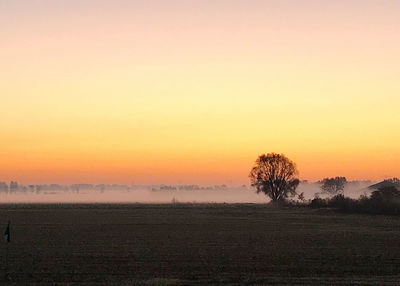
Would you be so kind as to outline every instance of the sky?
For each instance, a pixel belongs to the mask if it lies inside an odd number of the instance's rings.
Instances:
[[[341,0],[333,1],[311,0],[200,0],[196,1],[158,0],[135,1],[73,0],[0,0],[0,181],[17,180],[22,183],[67,183],[186,184],[249,184],[248,174],[258,155],[271,152],[283,153],[297,163],[301,179],[316,180],[324,177],[341,175],[351,179],[377,179],[400,176],[400,0]]]

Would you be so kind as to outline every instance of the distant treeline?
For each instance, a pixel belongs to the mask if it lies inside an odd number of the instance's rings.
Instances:
[[[313,208],[334,208],[344,212],[351,213],[385,214],[400,215],[400,190],[393,186],[389,186],[380,188],[372,192],[371,196],[362,196],[358,199],[353,199],[345,197],[341,194],[336,195],[331,198],[322,199],[320,198],[315,198],[307,205]]]
[[[243,185],[235,187],[228,187],[227,185],[223,184],[221,185],[206,186],[192,185],[160,185],[159,188],[152,188],[153,191],[160,191],[179,190],[187,190],[191,191],[204,190],[218,190],[237,189],[245,189],[248,187],[245,185]]]
[[[400,180],[396,178],[387,179],[383,181],[368,187],[369,194],[366,193],[357,199],[346,197],[343,192],[344,186],[346,182],[345,178],[341,177],[334,178],[327,178],[319,182],[322,193],[315,193],[315,198],[308,200],[304,199],[303,193],[297,195],[297,199],[295,198],[290,199],[283,202],[286,205],[305,206],[313,208],[332,208],[343,212],[350,213],[386,214],[396,215],[400,215]],[[322,198],[319,195],[322,194],[328,195],[328,197]]]
[[[101,191],[110,190],[126,190],[147,189],[155,191],[182,190],[189,190],[193,191],[202,190],[225,190],[233,188],[236,189],[245,189],[248,187],[246,185],[242,185],[234,187],[230,187],[224,184],[220,185],[206,186],[200,186],[195,184],[187,185],[137,185],[109,184],[73,184],[69,185],[53,184],[21,185],[13,181],[8,184],[5,182],[0,182],[0,192],[30,192],[53,191],[74,191],[78,192],[81,190],[97,190]]]
[[[8,184],[5,182],[0,182],[0,192],[14,192],[18,191],[23,192],[29,192],[52,191],[68,191],[91,190],[129,190],[145,188],[150,188],[150,186],[129,185],[113,184],[96,184],[98,185],[90,184],[73,184],[69,185],[53,184],[39,184],[21,185],[16,182],[12,181]]]

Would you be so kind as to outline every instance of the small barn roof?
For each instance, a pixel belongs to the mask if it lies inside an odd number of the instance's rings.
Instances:
[[[400,188],[400,181],[392,179],[388,180],[385,180],[376,184],[369,186],[368,189],[378,189],[382,188],[391,187]]]

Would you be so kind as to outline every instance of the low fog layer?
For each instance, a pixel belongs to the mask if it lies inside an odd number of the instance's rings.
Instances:
[[[44,190],[19,189],[14,191],[4,191],[0,192],[0,203],[264,203],[269,202],[269,198],[263,194],[257,194],[254,189],[246,186],[236,187],[209,188],[205,187],[198,189],[192,189],[176,187],[156,186],[148,187],[144,186],[140,187],[137,186],[124,189],[119,188],[93,189],[78,188],[52,189],[51,187]],[[372,183],[368,182],[351,182],[346,185],[344,192],[345,197],[358,198],[362,195],[369,195],[370,191],[366,188]],[[327,196],[321,193],[320,184],[316,183],[306,183],[302,182],[297,189],[297,193],[304,193],[305,199],[312,199],[316,196],[323,197]]]
[[[363,195],[369,196],[372,192],[367,188],[375,182],[369,181],[351,181],[346,184],[343,192],[344,196],[351,198],[357,199]],[[317,196],[323,198],[329,196],[323,193],[321,189],[321,184],[317,183],[304,183],[304,182],[299,185],[297,189],[297,193],[304,192],[305,199],[312,199]]]

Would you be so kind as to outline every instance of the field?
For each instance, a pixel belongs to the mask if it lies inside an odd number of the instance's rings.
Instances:
[[[400,219],[396,217],[340,214],[330,210],[314,210],[303,208],[280,209],[265,205],[222,204],[128,205],[0,205],[1,227],[5,228],[7,221],[11,219],[11,242],[8,246],[9,271],[8,285],[28,284],[33,285],[172,285],[212,284],[251,285],[257,284],[324,285],[369,284],[374,285],[398,285],[400,281]],[[1,280],[5,283],[5,261],[7,246],[3,241],[1,248]]]

